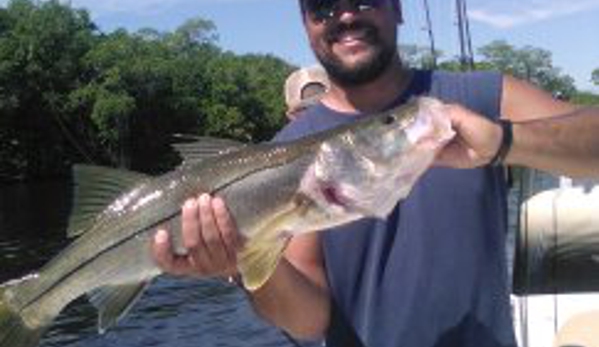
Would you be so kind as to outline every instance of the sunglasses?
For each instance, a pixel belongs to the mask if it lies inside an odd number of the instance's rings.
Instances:
[[[330,19],[337,15],[341,7],[341,1],[348,1],[350,8],[354,11],[360,12],[367,11],[378,8],[384,4],[386,0],[302,0],[302,6],[304,11],[310,15],[313,20],[320,22]]]

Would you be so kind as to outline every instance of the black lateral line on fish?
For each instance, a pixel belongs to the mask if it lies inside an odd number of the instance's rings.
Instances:
[[[181,210],[177,210],[145,228],[137,231],[129,235],[99,252],[72,269],[51,284],[44,290],[24,304],[22,306],[19,310],[19,313],[33,304],[43,296],[57,287],[64,279],[68,278],[78,271],[94,261],[100,257],[139,235],[139,234],[151,229],[155,228],[179,214]],[[219,192],[240,180],[263,170],[283,165],[295,159],[298,156],[292,156],[292,158],[280,161],[275,161],[270,165],[266,165],[249,171],[244,174],[239,176],[234,180],[224,183],[208,192],[206,192],[212,195]]]

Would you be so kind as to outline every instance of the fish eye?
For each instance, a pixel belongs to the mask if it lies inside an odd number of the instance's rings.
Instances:
[[[388,125],[390,125],[394,123],[396,119],[395,118],[392,114],[387,114],[382,120],[383,124]]]

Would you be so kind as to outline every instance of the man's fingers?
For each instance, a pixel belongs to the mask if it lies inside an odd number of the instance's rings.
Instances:
[[[153,257],[156,263],[163,271],[171,273],[179,272],[176,268],[176,262],[175,257],[171,249],[171,245],[170,241],[169,236],[166,230],[161,229],[156,232],[154,237],[154,241],[152,244],[152,249]]]
[[[201,240],[199,229],[198,204],[195,199],[188,199],[185,203],[182,209],[182,237],[183,245],[186,249],[191,250],[195,250],[200,246]]]
[[[212,198],[207,194],[202,194],[199,198],[188,200],[182,208],[181,227],[182,244],[189,252],[185,255],[178,255],[173,252],[169,235],[165,230],[157,230],[152,245],[152,251],[156,264],[164,271],[176,275],[215,276],[236,272],[236,254],[239,244],[238,233],[234,222],[230,216],[223,200],[219,198]]]
[[[162,269],[165,272],[174,275],[192,275],[197,274],[197,270],[193,263],[189,261],[188,257],[174,254],[171,247],[170,238],[167,231],[163,229],[161,229],[156,232],[152,245],[152,249],[153,257],[158,267]]]
[[[236,226],[229,213],[224,201],[220,197],[215,197],[212,201],[212,206],[218,228],[222,241],[224,244],[226,253],[231,266],[236,265],[236,257],[237,251],[241,245],[241,241],[238,234]]]
[[[182,209],[182,240],[183,246],[187,249],[188,253],[186,257],[184,257],[191,274],[197,275],[204,274],[209,266],[210,262],[210,256],[203,239],[200,218],[200,199],[192,199],[187,200]]]
[[[454,138],[440,153],[436,159],[436,165],[458,168],[473,168],[488,164],[495,154],[501,141],[501,127],[494,122],[459,105],[446,105],[446,113],[450,118],[452,126],[456,133]]]
[[[199,198],[200,224],[202,232],[201,235],[209,254],[211,267],[222,267],[227,261],[227,253],[222,239],[217,221],[213,211],[212,199],[208,194],[204,194]]]
[[[156,232],[154,236],[154,241],[152,244],[152,252],[155,260],[158,266],[166,270],[168,270],[173,259],[170,242],[168,234],[165,230],[161,229]]]

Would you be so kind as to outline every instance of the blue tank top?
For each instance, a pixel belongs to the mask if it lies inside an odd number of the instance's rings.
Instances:
[[[509,300],[509,293],[504,245],[507,225],[506,186],[502,170],[495,167],[483,167],[478,169],[462,170],[432,167],[417,183],[408,198],[400,203],[385,221],[366,219],[320,233],[328,279],[333,301],[332,319],[326,338],[328,347],[515,347]],[[492,119],[499,117],[502,78],[499,74],[486,72],[459,73],[417,71],[408,89],[391,107],[415,95],[430,95],[448,102],[458,103]],[[348,122],[363,115],[340,114],[319,104],[305,111],[277,135],[276,140],[288,140]]]

